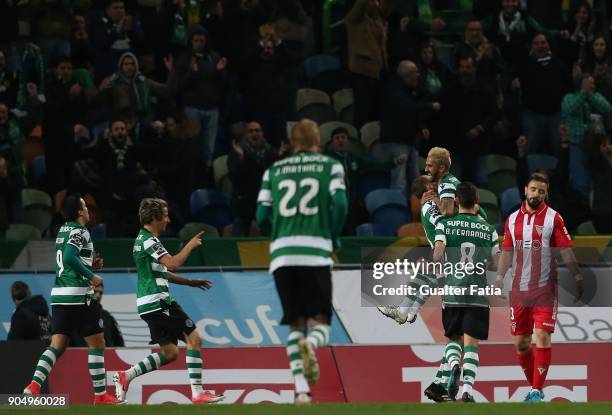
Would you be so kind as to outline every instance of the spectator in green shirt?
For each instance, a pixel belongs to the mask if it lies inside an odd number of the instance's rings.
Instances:
[[[585,165],[586,153],[584,146],[584,138],[590,133],[605,134],[603,118],[612,111],[612,107],[605,97],[596,91],[595,80],[591,74],[583,74],[576,79],[577,91],[566,95],[563,99],[562,106],[562,121],[569,129],[570,153],[570,171],[573,187],[580,192],[586,200],[589,194],[591,186],[591,179]]]

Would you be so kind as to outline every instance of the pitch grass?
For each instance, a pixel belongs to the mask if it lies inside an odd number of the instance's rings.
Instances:
[[[612,415],[612,402],[609,403],[559,403],[525,404],[496,403],[490,404],[467,404],[453,403],[436,405],[432,404],[315,404],[305,407],[297,407],[293,405],[264,404],[244,405],[129,405],[121,406],[95,406],[76,405],[65,409],[59,408],[29,409],[12,410],[14,408],[0,407],[0,415],[7,414],[24,415],[28,414],[39,415],[47,414],[68,415],[178,415],[200,414],[213,415],[351,415],[509,415],[600,415]]]

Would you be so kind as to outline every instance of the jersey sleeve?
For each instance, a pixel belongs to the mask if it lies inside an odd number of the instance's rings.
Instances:
[[[495,228],[492,228],[492,232],[491,237],[492,239],[491,256],[494,256],[500,252],[499,236]]]
[[[502,248],[505,250],[513,249],[514,245],[512,235],[510,231],[510,216],[506,219],[505,223],[505,227],[504,236],[502,244]]]
[[[331,178],[329,184],[329,192],[332,196],[339,190],[345,191],[346,189],[344,176],[345,176],[344,168],[342,164],[336,162],[332,165],[331,172]]]
[[[74,246],[79,252],[87,242],[88,233],[85,229],[77,228],[72,230],[69,235],[67,243]]]
[[[272,195],[270,181],[270,169],[267,169],[264,173],[260,190],[257,199],[257,203],[266,206],[272,206]]]
[[[442,182],[438,184],[438,190],[439,198],[442,199],[454,199],[456,196],[456,187],[454,183],[450,182]]]
[[[572,248],[573,244],[572,240],[565,226],[564,221],[560,214],[556,213],[553,225],[553,230],[550,243],[551,246],[562,248]]]
[[[447,243],[445,231],[445,227],[444,222],[440,222],[436,225],[435,238],[435,242],[441,241],[444,245],[447,245]]]
[[[163,245],[157,238],[151,237],[143,242],[143,248],[145,253],[150,256],[156,260],[158,260],[163,256],[168,254],[168,252]]]
[[[441,219],[445,218],[444,217],[439,211],[439,210],[435,204],[436,203],[432,203],[428,210],[427,210],[429,222],[435,227]]]

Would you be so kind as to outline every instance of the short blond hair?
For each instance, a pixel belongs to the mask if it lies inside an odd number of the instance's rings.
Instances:
[[[158,198],[146,198],[141,201],[138,212],[139,220],[142,227],[151,223],[155,220],[161,220],[164,215],[164,209],[168,209],[168,205],[165,200]]]
[[[427,156],[433,158],[438,165],[442,165],[446,166],[447,170],[450,170],[451,164],[451,159],[449,151],[447,149],[440,147],[433,147],[429,152]]]
[[[303,119],[294,125],[291,130],[291,137],[290,139],[293,149],[309,149],[313,147],[320,146],[320,131],[316,122],[308,119]]]

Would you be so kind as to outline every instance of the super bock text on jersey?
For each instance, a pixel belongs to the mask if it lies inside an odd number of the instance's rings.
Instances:
[[[436,228],[436,241],[442,242],[445,246],[446,263],[452,266],[452,272],[446,276],[446,286],[468,289],[460,293],[456,290],[442,297],[445,304],[468,306],[488,306],[488,298],[484,295],[478,295],[484,291],[476,290],[476,294],[471,287],[484,289],[486,285],[486,265],[489,258],[499,252],[498,236],[495,228],[476,215],[468,214],[459,214],[453,217],[440,220]],[[465,273],[469,267],[475,271],[469,272]]]

